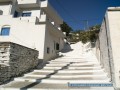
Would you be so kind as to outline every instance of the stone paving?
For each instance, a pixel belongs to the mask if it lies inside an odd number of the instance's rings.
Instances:
[[[60,53],[60,57],[54,60],[48,61],[47,61],[45,66],[41,69],[37,69],[30,73],[26,74],[22,77],[15,78],[14,81],[2,86],[0,90],[114,90],[111,83],[109,78],[108,77],[107,72],[106,74],[103,68],[102,68],[94,55],[91,50],[87,51],[85,50],[83,44],[79,42],[80,43],[72,44],[71,46],[67,45],[65,49]],[[110,85],[109,87],[105,86],[103,85]],[[97,87],[100,86],[101,84],[101,87]]]

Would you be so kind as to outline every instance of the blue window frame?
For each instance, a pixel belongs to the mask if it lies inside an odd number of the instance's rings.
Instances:
[[[31,16],[31,12],[24,12],[26,13],[22,13],[22,17],[27,17]]]
[[[1,29],[1,34],[0,35],[3,36],[9,36],[10,31],[10,27],[5,27]]]

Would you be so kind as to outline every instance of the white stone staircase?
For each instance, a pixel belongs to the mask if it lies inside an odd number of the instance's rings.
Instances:
[[[96,85],[101,84],[105,85],[104,84],[108,85],[109,84],[111,85],[110,79],[107,76],[107,72],[106,74],[103,68],[102,68],[96,58],[91,51],[87,52],[84,52],[83,48],[81,43],[78,43],[73,45],[70,47],[74,50],[68,52],[62,53],[60,54],[64,55],[54,60],[48,61],[45,66],[41,69],[34,70],[33,72],[26,74],[22,77],[16,78],[10,83],[5,85],[0,89],[3,90],[114,90],[112,86],[110,87],[105,86],[101,87],[93,86],[94,83]],[[77,85],[78,83],[78,86],[74,86]],[[79,86],[82,85],[84,86]],[[91,86],[88,86],[89,85]]]

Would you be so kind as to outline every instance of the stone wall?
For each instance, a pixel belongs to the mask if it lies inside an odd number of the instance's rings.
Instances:
[[[39,61],[38,63],[38,51],[37,51],[33,49],[28,48],[14,43],[4,42],[5,43],[0,43],[0,84],[8,80],[13,77],[21,75],[26,72],[34,68],[38,65]]]
[[[0,66],[0,84],[1,84],[7,81],[8,80],[10,80],[11,76],[10,72],[11,74],[9,66],[1,65]]]

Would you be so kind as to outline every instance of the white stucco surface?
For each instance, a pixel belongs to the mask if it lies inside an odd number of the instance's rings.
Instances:
[[[108,10],[107,10],[101,26],[101,29],[99,35],[99,39],[97,41],[97,51],[96,49],[97,57],[101,60],[99,60],[106,72],[108,72],[109,76],[113,82],[114,86],[117,89],[115,90],[119,90],[120,88],[120,54],[119,56],[120,50],[120,42],[119,44],[120,40],[120,7],[110,7],[112,8],[108,8]]]
[[[119,55],[120,51],[120,42],[119,44],[120,40],[120,11],[112,11],[114,12],[110,11],[108,12],[109,26],[109,27],[111,39],[111,43],[113,56],[114,69],[115,71],[114,70],[115,78],[116,87],[119,87],[120,89],[120,53]]]
[[[28,0],[18,0],[18,4],[17,2],[14,2],[11,6],[11,3],[7,2],[6,3],[2,3],[2,5],[0,5],[0,10],[4,11],[3,12],[3,15],[0,15],[0,34],[2,28],[8,26],[6,27],[10,27],[10,34],[7,36],[0,36],[0,42],[11,42],[19,44],[30,48],[35,49],[39,51],[39,59],[43,59],[48,60],[51,58],[55,57],[58,51],[56,50],[56,46],[53,45],[57,43],[60,45],[60,51],[63,47],[64,43],[64,35],[61,30],[58,29],[61,23],[62,23],[62,19],[57,15],[55,10],[52,9],[54,8],[48,9],[48,1],[46,0],[45,4],[47,5],[46,7],[42,7],[42,11],[41,13],[40,0],[39,2],[36,0],[30,0],[32,1],[28,3]],[[31,15],[29,16],[22,16],[22,13],[29,13],[27,12],[31,12]],[[47,50],[48,46],[50,48],[50,52],[51,53],[47,54]],[[17,17],[14,17],[15,11],[19,12],[18,13]],[[53,19],[51,19],[51,17],[53,14],[55,18]],[[52,20],[52,22],[48,20],[48,19]],[[49,12],[53,11],[52,12],[52,13]],[[54,22],[54,24],[51,23]],[[3,0],[2,2],[4,2]],[[58,21],[57,19],[58,17]],[[36,5],[37,4],[39,5]],[[42,13],[43,12],[45,13]]]

